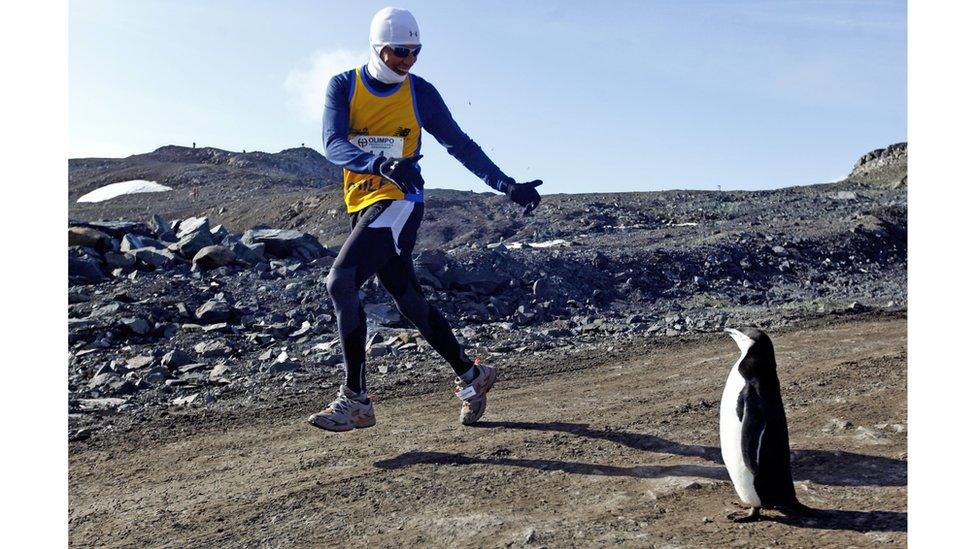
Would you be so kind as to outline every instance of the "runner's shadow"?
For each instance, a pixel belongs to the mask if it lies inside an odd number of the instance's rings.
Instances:
[[[907,486],[907,462],[890,458],[852,453],[844,451],[806,450],[792,451],[792,463],[794,480],[808,480],[818,484],[834,486]],[[723,465],[720,449],[715,447],[683,444],[648,434],[613,431],[606,429],[593,429],[587,424],[555,422],[548,423],[530,422],[489,421],[476,423],[474,427],[516,429],[567,433],[588,438],[607,440],[640,450],[690,457],[697,457]]]
[[[554,460],[509,458],[500,456],[474,457],[456,453],[411,451],[392,458],[378,461],[374,463],[376,467],[389,470],[424,464],[453,465],[467,465],[480,464],[521,467],[547,471],[562,471],[567,473],[602,476],[623,476],[639,478],[653,478],[675,476],[710,478],[718,480],[730,480],[724,467],[693,465],[643,466],[622,467],[616,466]]]
[[[768,520],[796,527],[832,530],[845,530],[859,532],[906,532],[908,519],[906,512],[877,511],[819,510],[822,516],[813,517],[792,516],[788,515],[767,517]]]

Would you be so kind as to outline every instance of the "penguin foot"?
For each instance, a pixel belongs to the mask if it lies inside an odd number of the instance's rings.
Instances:
[[[747,513],[730,513],[725,517],[732,522],[737,523],[757,522],[762,520],[762,517],[760,513],[760,507],[752,507]]]

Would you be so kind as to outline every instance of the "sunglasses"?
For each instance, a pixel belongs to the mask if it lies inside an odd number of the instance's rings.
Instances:
[[[412,53],[415,57],[418,56],[423,46],[419,45],[414,48],[409,48],[401,46],[388,45],[392,51],[395,56],[401,58],[406,58]]]

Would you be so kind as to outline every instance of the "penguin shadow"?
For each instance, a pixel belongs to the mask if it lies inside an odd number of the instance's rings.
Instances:
[[[792,470],[795,481],[810,481],[818,484],[832,486],[907,486],[907,462],[895,459],[849,452],[808,449],[792,450]],[[654,435],[592,428],[587,424],[555,422],[548,423],[534,422],[486,421],[473,425],[482,428],[499,428],[568,433],[578,436],[610,441],[643,451],[701,458],[722,465],[722,479],[728,479],[721,456],[721,450],[717,447],[690,445],[671,441]]]
[[[798,528],[811,528],[825,530],[845,530],[863,533],[872,532],[907,532],[908,516],[906,512],[886,511],[858,511],[818,509],[815,516],[787,515],[767,516],[762,519]]]
[[[729,480],[719,449],[715,447],[683,444],[652,435],[592,428],[587,424],[555,422],[547,423],[533,422],[488,421],[476,423],[474,427],[488,429],[497,428],[566,433],[587,438],[606,440],[644,451],[700,458],[720,466],[688,464],[668,465],[643,465],[626,467],[579,462],[544,459],[507,458],[508,450],[501,449],[491,456],[469,456],[457,453],[430,451],[409,451],[394,457],[374,462],[375,466],[382,469],[397,469],[421,464],[462,465],[480,464],[523,467],[546,471],[562,471],[574,474],[652,478],[668,476],[685,476]],[[905,486],[907,482],[907,463],[900,460],[841,451],[809,450],[793,450],[792,455],[793,478],[797,481],[808,480],[822,485],[839,486]],[[850,523],[856,523],[860,515],[837,511]]]

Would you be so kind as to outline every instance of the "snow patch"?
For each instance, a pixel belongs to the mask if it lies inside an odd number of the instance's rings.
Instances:
[[[80,197],[76,202],[99,202],[111,199],[123,195],[141,193],[170,191],[172,188],[152,181],[142,180],[130,180],[111,184],[101,187]]]
[[[535,249],[558,247],[568,247],[572,246],[572,243],[563,239],[558,239],[541,242],[525,243],[518,242],[496,243],[488,244],[486,248],[493,249],[502,246],[509,250],[513,250],[522,249],[527,246]]]

